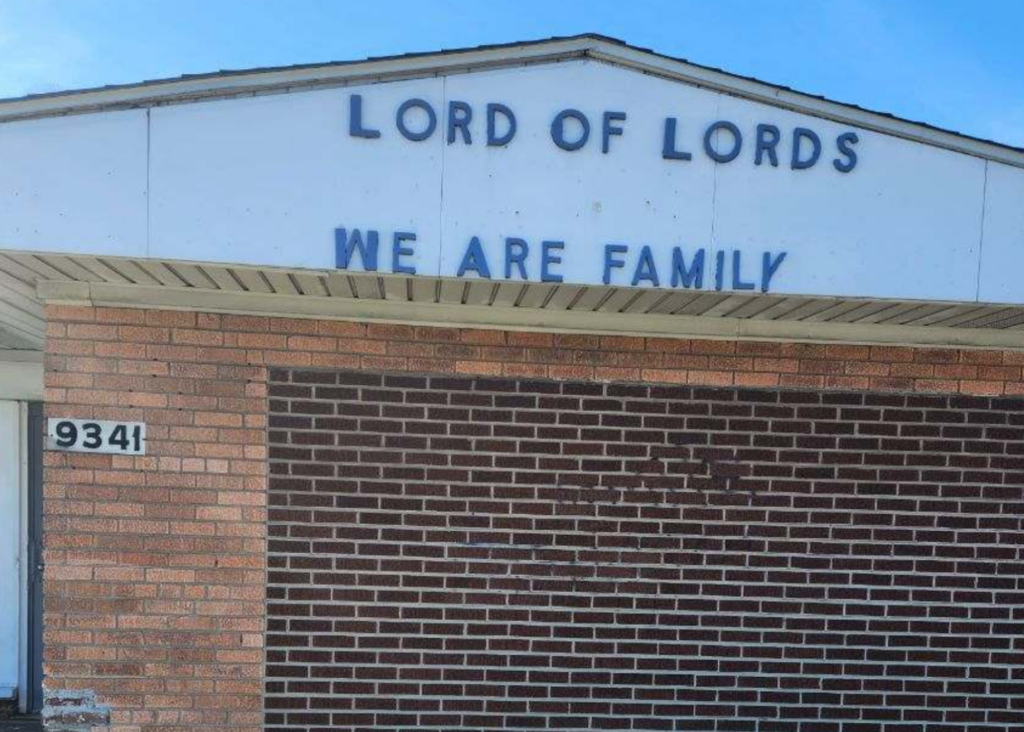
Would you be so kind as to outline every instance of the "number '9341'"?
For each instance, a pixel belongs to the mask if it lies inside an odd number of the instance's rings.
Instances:
[[[65,419],[51,418],[48,422],[47,436],[49,449],[82,452],[107,453],[133,455],[145,455],[145,424],[137,422],[125,422],[106,420]]]

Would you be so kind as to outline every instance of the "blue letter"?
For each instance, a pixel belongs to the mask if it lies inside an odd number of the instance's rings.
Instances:
[[[583,147],[589,138],[590,128],[588,120],[582,112],[574,109],[568,109],[562,111],[556,116],[551,125],[551,137],[558,147],[567,151],[575,151]],[[564,121],[570,117],[578,121],[582,128],[581,136],[576,141],[570,142],[564,138]]]
[[[362,123],[362,95],[350,95],[350,136],[366,138],[380,138],[380,130],[375,130],[363,128]]]
[[[704,149],[707,155],[715,161],[719,163],[726,163],[731,161],[738,156],[742,145],[742,136],[738,127],[730,121],[718,121],[709,126],[704,135]],[[712,144],[712,138],[719,129],[727,130],[733,136],[733,148],[728,152],[723,154],[718,152],[716,148]]]
[[[614,121],[624,121],[626,118],[626,112],[612,112],[606,111],[603,115],[602,138],[602,153],[608,154],[610,147],[610,135],[622,136],[623,131],[622,127],[613,127],[611,123]]]
[[[732,290],[753,290],[755,286],[753,282],[745,282],[741,280],[741,252],[734,249],[732,259]]]
[[[679,151],[675,148],[676,129],[677,121],[675,117],[670,117],[665,120],[662,155],[664,159],[679,160],[691,160],[692,156],[689,152]]]
[[[716,254],[715,288],[715,289],[719,291],[723,290],[724,268],[725,251],[718,251]]]
[[[821,143],[819,138],[812,130],[798,127],[794,129],[793,138],[793,145],[791,163],[791,169],[806,169],[812,167],[817,161],[820,155],[821,149]],[[804,139],[809,139],[812,145],[812,152],[810,157],[805,160],[801,160],[800,155],[801,141]]]
[[[473,270],[482,278],[487,279],[491,278],[488,264],[479,239],[478,237],[473,236],[470,241],[465,252],[457,273],[457,277],[463,277],[468,270]]]
[[[840,135],[837,139],[837,146],[841,154],[847,158],[845,162],[838,158],[834,159],[833,164],[836,170],[843,173],[847,173],[853,170],[857,162],[857,156],[854,150],[849,146],[858,143],[858,137],[856,133],[852,132],[848,132]]]
[[[786,252],[781,252],[774,260],[769,252],[763,253],[763,261],[761,285],[761,292],[768,292],[771,279],[787,255]]]
[[[605,246],[603,283],[607,285],[611,284],[611,268],[622,268],[624,265],[624,260],[611,258],[613,254],[626,254],[629,246],[621,244],[605,244]]]
[[[415,275],[416,271],[414,266],[402,265],[400,261],[400,257],[405,256],[412,256],[414,252],[413,248],[401,246],[403,241],[415,241],[417,236],[413,233],[405,232],[395,232],[393,236],[392,259],[392,272],[396,274],[406,274]]]
[[[505,279],[511,279],[512,264],[518,265],[520,276],[524,280],[528,279],[525,263],[526,258],[529,252],[529,247],[526,241],[522,239],[510,237],[505,240]],[[513,252],[513,246],[517,251]]]
[[[552,252],[554,249],[560,251],[564,249],[564,242],[558,241],[542,241],[541,282],[562,282],[563,278],[561,274],[549,272],[549,264],[561,264],[562,260],[560,256],[555,256]]]
[[[451,101],[449,104],[447,134],[447,143],[452,144],[455,140],[455,133],[457,128],[461,132],[463,140],[467,145],[472,144],[471,134],[468,126],[472,119],[472,109],[469,104],[459,101]]]
[[[755,165],[761,166],[763,153],[767,152],[770,162],[773,167],[778,167],[778,161],[776,147],[780,140],[780,131],[775,125],[765,124],[758,124],[756,130]]]
[[[396,124],[401,134],[407,139],[411,141],[423,141],[430,137],[436,128],[437,119],[434,111],[430,104],[421,99],[411,99],[402,103],[398,109],[396,116]],[[415,107],[421,108],[427,114],[428,122],[425,128],[419,132],[414,132],[408,129],[405,120],[405,116],[408,111]]]
[[[648,280],[654,288],[659,286],[659,280],[652,254],[650,246],[646,245],[642,248],[634,273],[632,280],[632,286],[637,286],[641,280]]]
[[[487,146],[503,146],[508,144],[513,138],[516,132],[517,126],[515,116],[511,109],[504,105],[499,103],[492,103],[487,105]],[[496,134],[496,114],[500,114],[506,118],[508,125],[508,129],[504,134],[500,136]]]
[[[674,247],[673,252],[673,258],[671,284],[673,288],[681,286],[685,288],[695,287],[702,290],[703,282],[705,249],[698,249],[694,255],[689,269],[686,268],[682,251],[680,247]]]
[[[350,237],[344,228],[337,228],[335,232],[336,254],[336,269],[348,269],[351,263],[353,253],[358,251],[364,271],[377,271],[377,258],[379,239],[377,230],[367,230],[367,240],[364,244],[362,235],[358,229],[353,229]]]

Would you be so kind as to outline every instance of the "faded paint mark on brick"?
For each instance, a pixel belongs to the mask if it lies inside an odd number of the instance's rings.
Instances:
[[[42,712],[42,720],[47,732],[97,732],[110,727],[110,709],[108,705],[99,703],[95,692],[88,690],[77,690],[71,691],[46,689],[44,693],[44,704]]]

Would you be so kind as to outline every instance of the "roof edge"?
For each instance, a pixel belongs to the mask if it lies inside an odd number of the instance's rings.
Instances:
[[[547,39],[338,62],[215,72],[128,84],[0,99],[0,123],[65,115],[119,110],[288,90],[379,82],[441,74],[460,73],[476,69],[554,62],[576,57],[586,57],[770,105],[1018,167],[1024,167],[1024,149],[806,93],[632,46],[620,40],[595,33]]]

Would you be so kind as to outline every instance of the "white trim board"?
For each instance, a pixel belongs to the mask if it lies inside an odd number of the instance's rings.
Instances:
[[[29,651],[29,634],[30,630],[29,613],[29,574],[31,570],[28,563],[29,551],[29,478],[30,470],[28,450],[28,404],[22,400],[18,405],[18,417],[20,430],[18,456],[19,460],[20,516],[20,530],[19,534],[21,558],[19,565],[20,604],[19,621],[19,686],[24,692],[19,695],[19,712],[24,713],[28,712],[29,667],[31,662]]]
[[[43,367],[41,360],[23,360],[13,361],[5,360],[4,354],[0,351],[0,399],[25,400],[35,401],[44,399]],[[35,354],[38,359],[39,354]]]

